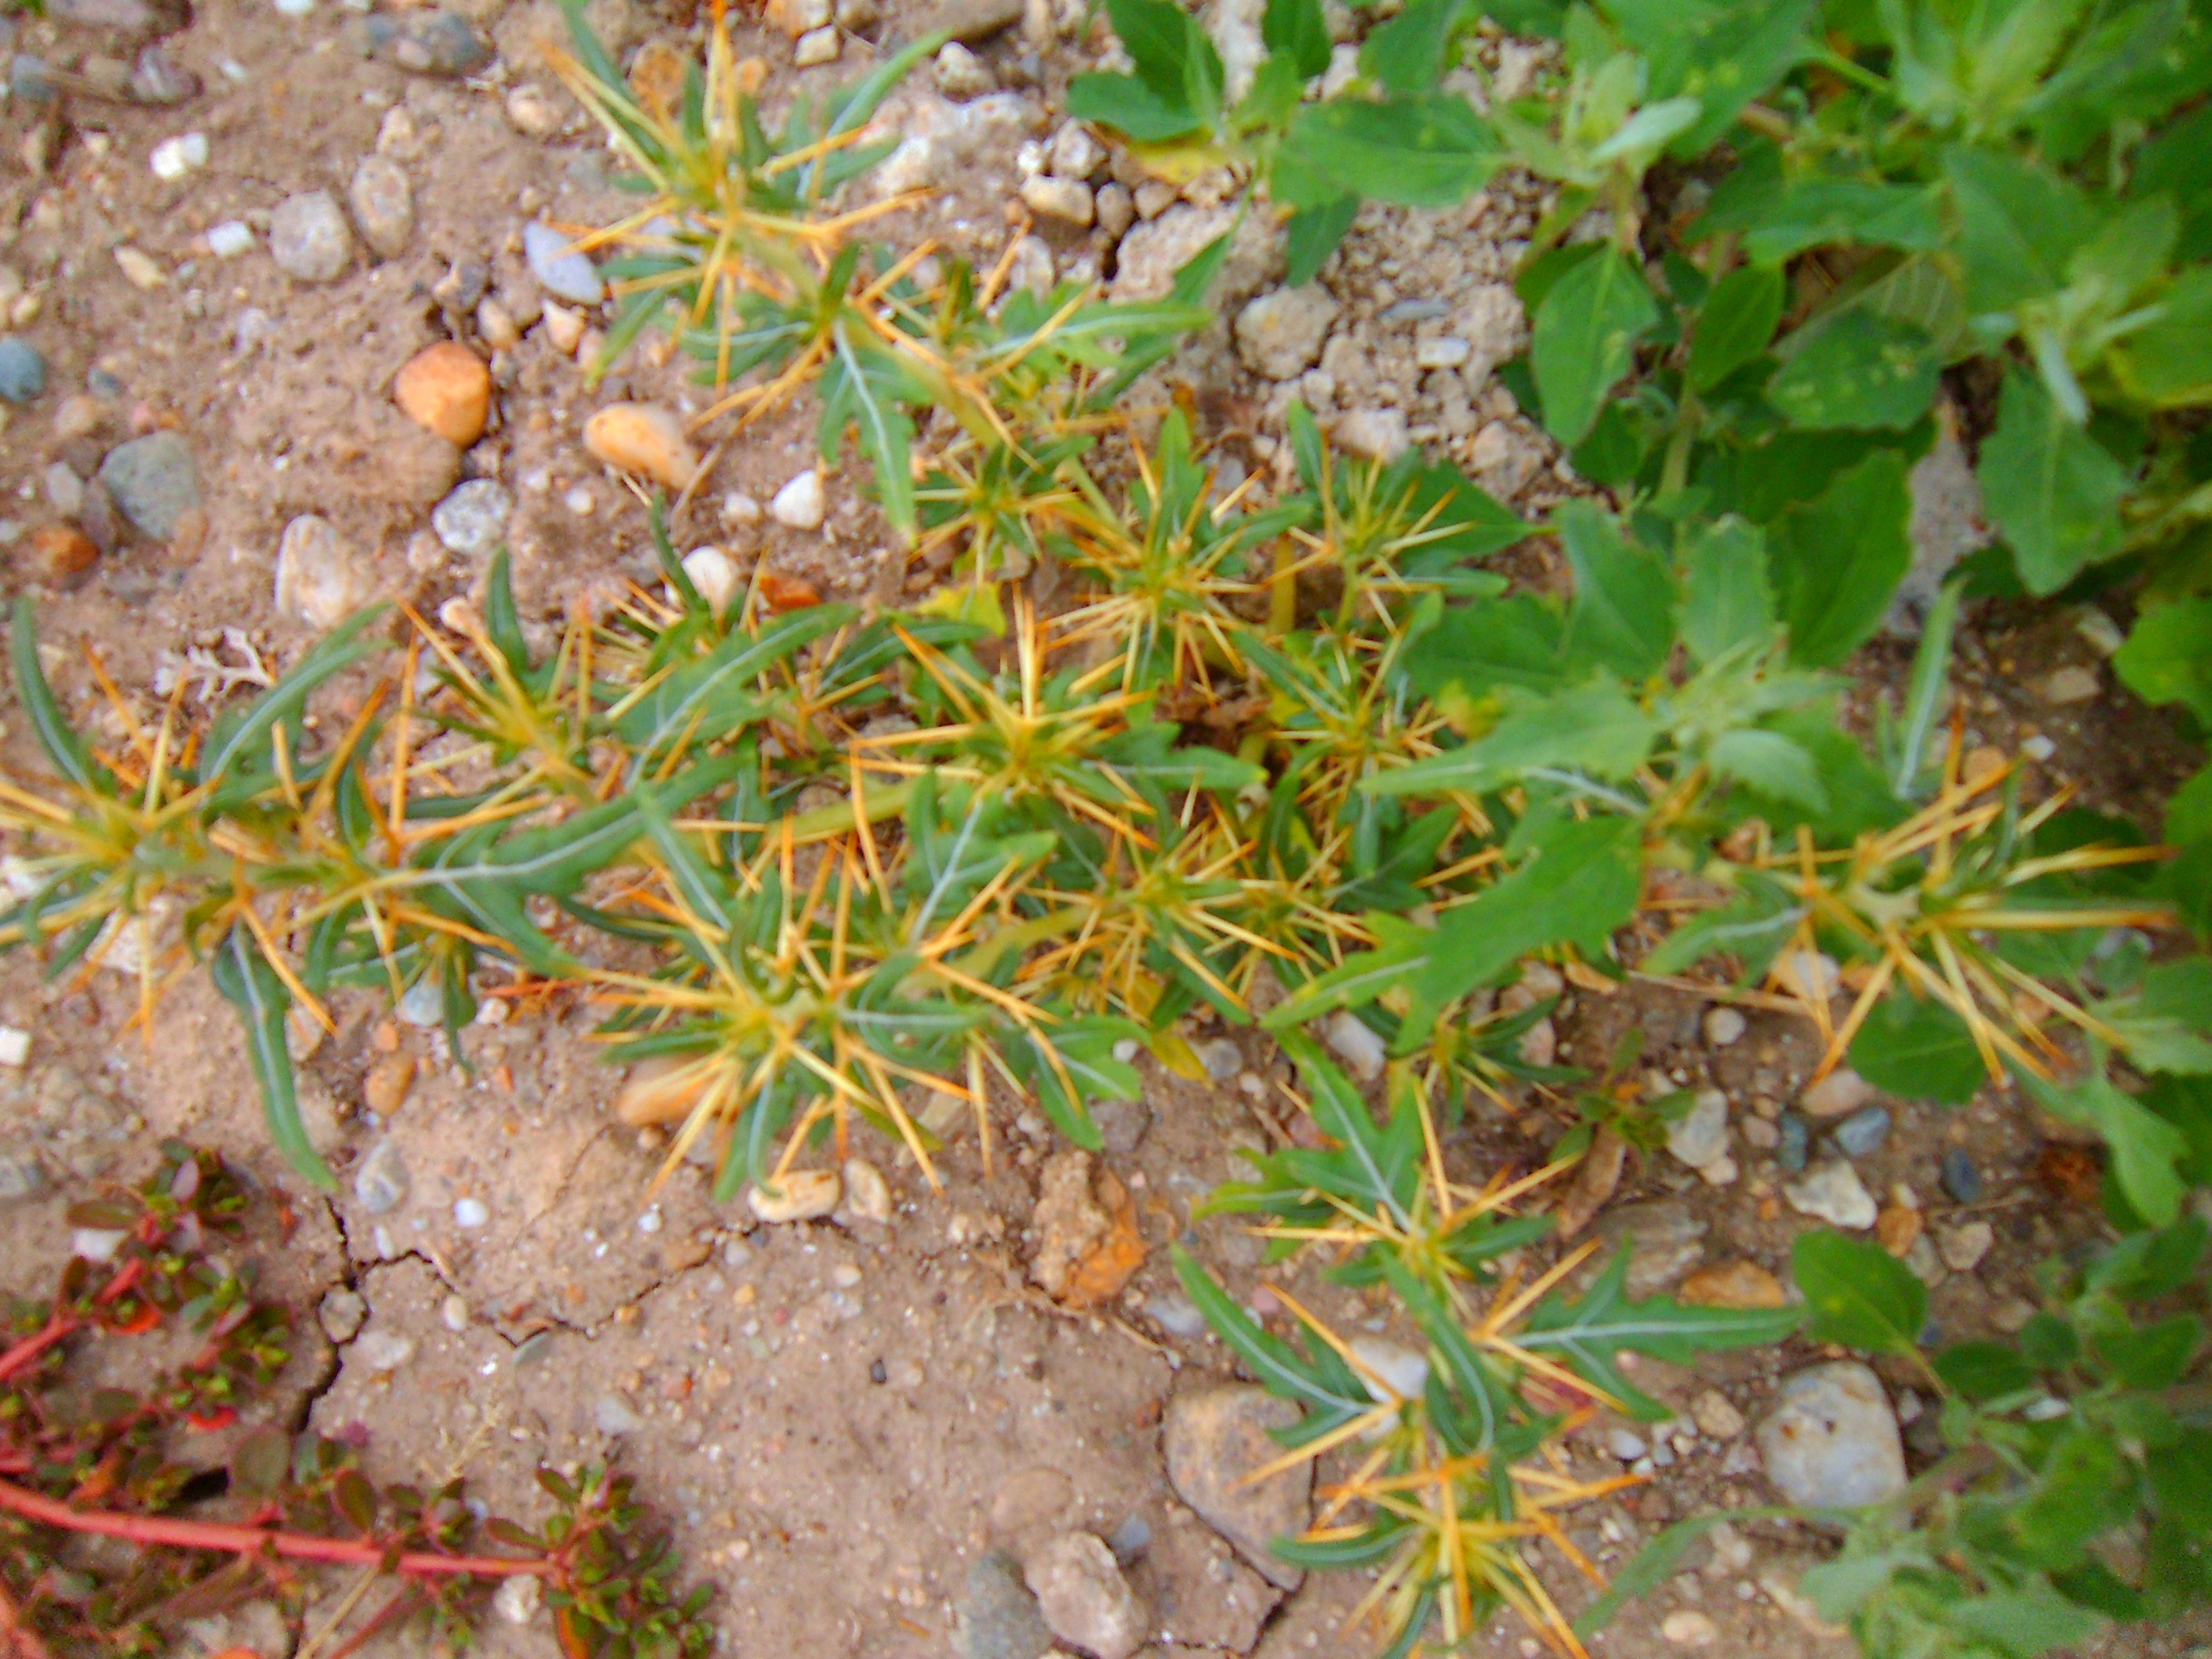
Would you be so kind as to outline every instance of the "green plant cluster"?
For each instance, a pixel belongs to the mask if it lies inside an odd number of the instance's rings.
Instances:
[[[190,1455],[191,1436],[228,1427],[268,1397],[291,1354],[289,1310],[255,1294],[252,1264],[230,1265],[255,1208],[252,1193],[215,1153],[169,1141],[156,1170],[137,1188],[70,1206],[70,1222],[119,1241],[105,1261],[72,1255],[51,1296],[12,1300],[0,1362],[0,1583],[14,1650],[142,1659],[172,1651],[185,1622],[270,1599],[331,1659],[356,1651],[380,1634],[413,1628],[466,1650],[472,1621],[504,1576],[539,1577],[563,1652],[572,1659],[658,1659],[703,1654],[712,1646],[708,1587],[680,1590],[681,1561],[630,1500],[630,1481],[594,1467],[570,1480],[548,1469],[538,1479],[557,1507],[537,1531],[493,1519],[480,1530],[524,1553],[488,1557],[468,1553],[480,1526],[457,1480],[431,1492],[369,1482],[348,1444],[265,1422],[239,1437],[224,1467]],[[159,1348],[165,1341],[176,1363],[92,1353],[125,1340]],[[330,1598],[318,1567],[351,1568],[349,1590]],[[121,1551],[86,1547],[94,1540],[120,1540]]]
[[[349,987],[437,1005],[460,1054],[481,1002],[570,984],[600,1001],[629,1121],[674,1125],[671,1161],[702,1151],[721,1194],[779,1182],[862,1122],[929,1170],[950,1122],[909,1108],[931,1093],[967,1103],[988,1152],[993,1098],[1033,1102],[1075,1143],[1097,1145],[1086,1103],[1136,1091],[1138,1052],[1197,1075],[1186,1018],[1264,1023],[1298,1062],[1317,1146],[1276,1156],[1218,1200],[1399,1296],[1430,1346],[1422,1397],[1407,1400],[1314,1320],[1297,1348],[1254,1327],[1194,1268],[1190,1287],[1255,1376],[1308,1409],[1291,1441],[1364,1460],[1297,1552],[1382,1567],[1376,1601],[1399,1655],[1512,1607],[1563,1652],[1578,1642],[1522,1551],[1547,1542],[1579,1561],[1553,1512],[1592,1493],[1555,1463],[1558,1435],[1594,1407],[1644,1408],[1615,1358],[1773,1340],[1794,1321],[1626,1302],[1620,1263],[1576,1291],[1574,1252],[1534,1275],[1504,1266],[1546,1224],[1510,1213],[1529,1191],[1455,1183],[1437,1150],[1440,1121],[1579,1077],[1521,1053],[1544,1004],[1501,1012],[1495,994],[1542,955],[1589,983],[1644,976],[1795,1000],[1840,1062],[1903,1094],[1958,1101],[1994,1079],[2098,1130],[2110,1150],[2109,1210],[2131,1239],[2175,1228],[2212,1152],[2212,966],[2166,943],[2205,917],[2196,853],[2167,861],[2128,825],[2028,794],[2015,768],[1971,765],[1945,690],[1963,584],[1935,597],[1908,684],[1863,744],[1839,724],[1840,665],[1886,615],[1908,561],[1906,471],[1933,439],[1932,401],[1960,342],[2002,362],[1983,465],[2004,451],[2006,399],[2044,398],[2049,478],[2073,479],[2079,442],[2111,449],[2130,330],[2079,358],[2080,331],[2026,299],[2008,328],[1971,309],[1956,341],[1891,304],[1973,288],[1955,152],[2109,196],[2142,146],[2118,114],[2055,161],[2027,118],[1995,135],[1881,103],[1938,52],[1950,14],[1880,6],[1852,28],[1798,6],[1577,9],[1500,20],[1562,35],[1560,68],[1527,103],[1484,115],[1443,83],[1476,25],[1468,8],[1421,0],[1370,34],[1350,93],[1306,97],[1328,45],[1316,6],[1276,0],[1254,104],[1224,112],[1212,46],[1172,6],[1109,5],[1137,74],[1077,83],[1078,112],[1121,127],[1164,168],[1223,155],[1261,174],[1310,272],[1365,198],[1451,200],[1514,158],[1561,187],[1520,282],[1535,325],[1514,386],[1598,485],[1532,525],[1422,454],[1348,460],[1294,407],[1284,478],[1229,483],[1179,412],[1148,428],[1118,408],[1136,380],[1200,325],[1228,239],[1201,252],[1156,305],[1004,291],[1006,272],[868,240],[889,204],[847,205],[884,149],[867,124],[910,52],[853,89],[801,101],[772,137],[722,32],[672,107],[632,87],[581,28],[569,80],[638,172],[639,210],[608,229],[623,343],[650,326],[673,331],[737,432],[812,387],[826,456],[857,440],[888,520],[952,579],[911,613],[822,603],[763,572],[731,599],[704,595],[659,534],[664,589],[537,641],[495,561],[478,618],[386,635],[357,617],[258,700],[203,729],[116,701],[118,744],[95,749],[69,722],[19,612],[15,678],[54,776],[0,785],[13,903],[0,927],[63,971],[129,967],[149,1031],[162,986],[201,962],[245,1022],[276,1139],[304,1172],[330,1182],[298,1119],[287,1037]],[[2053,87],[2113,20],[2026,9],[2008,51]],[[1572,584],[1561,602],[1515,592],[1480,561],[1534,536],[1555,544]],[[2109,506],[2143,521],[2156,457],[2187,453],[2185,409],[2140,409],[2142,467]],[[1338,1048],[1387,1054],[1390,1115],[1380,1127],[1309,1032],[1319,1022]],[[2109,327],[2185,286],[2179,228]],[[1875,241],[1856,216],[1869,203],[1935,229],[1926,249]],[[1620,1117],[1597,1094],[1553,1151],[1564,1167]],[[1073,580],[1049,616],[1013,580],[1045,557]],[[1811,232],[1783,235],[1796,173],[1824,180]]]

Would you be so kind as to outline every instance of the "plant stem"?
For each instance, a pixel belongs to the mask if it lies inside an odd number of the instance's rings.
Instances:
[[[113,1537],[143,1545],[221,1551],[241,1554],[268,1553],[293,1559],[343,1564],[377,1564],[387,1560],[386,1547],[374,1539],[348,1540],[291,1534],[238,1525],[82,1510],[0,1480],[0,1510],[69,1531]],[[401,1576],[466,1575],[496,1577],[551,1573],[554,1564],[544,1559],[472,1557],[419,1552],[399,1554],[390,1568]]]
[[[80,1324],[75,1318],[56,1312],[40,1332],[18,1342],[0,1355],[0,1381],[9,1380],[27,1368],[48,1349],[78,1328]]]
[[[13,1597],[3,1586],[0,1586],[0,1654],[4,1654],[7,1659],[50,1659],[48,1650],[31,1626],[23,1618]]]

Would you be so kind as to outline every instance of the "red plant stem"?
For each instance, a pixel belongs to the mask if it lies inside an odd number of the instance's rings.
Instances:
[[[16,1343],[0,1355],[0,1381],[7,1380],[27,1367],[49,1348],[79,1328],[76,1318],[58,1313],[52,1315],[46,1326],[36,1334]]]
[[[134,1286],[143,1274],[145,1264],[143,1258],[134,1257],[113,1276],[110,1282],[94,1298],[97,1304],[106,1305],[117,1299]]]
[[[245,1526],[81,1510],[0,1480],[0,1508],[35,1522],[75,1532],[115,1537],[141,1544],[256,1554],[269,1551],[283,1557],[338,1564],[365,1565],[384,1562],[386,1547],[373,1539],[355,1540],[285,1533]],[[456,1556],[431,1553],[400,1554],[392,1570],[403,1576],[470,1575],[496,1577],[551,1573],[554,1564],[546,1559]]]
[[[3,1586],[0,1586],[0,1651],[9,1659],[51,1659],[48,1650],[28,1623],[25,1621],[15,1601]]]

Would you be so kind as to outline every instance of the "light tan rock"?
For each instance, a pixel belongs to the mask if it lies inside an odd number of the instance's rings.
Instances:
[[[586,447],[596,459],[619,471],[638,474],[680,491],[690,483],[699,466],[699,458],[676,414],[655,405],[617,403],[598,410],[586,423],[583,434]]]
[[[802,1170],[790,1171],[772,1182],[774,1192],[759,1183],[750,1188],[748,1202],[757,1215],[764,1222],[777,1224],[817,1219],[829,1215],[836,1208],[842,1195],[842,1181],[835,1170]]]

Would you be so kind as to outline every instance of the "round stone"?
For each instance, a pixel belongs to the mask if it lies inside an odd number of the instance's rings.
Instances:
[[[27,343],[14,336],[0,336],[0,399],[16,405],[26,404],[42,393],[46,385],[46,365],[42,355]]]
[[[440,542],[451,552],[488,558],[501,543],[514,502],[507,490],[494,480],[475,479],[460,484],[441,501],[432,514],[432,527]]]
[[[404,252],[411,238],[415,218],[410,184],[405,171],[387,156],[373,155],[364,157],[355,170],[349,189],[349,202],[364,240],[380,257],[392,259]]]
[[[136,529],[151,539],[166,542],[176,534],[185,515],[202,507],[201,492],[191,450],[179,433],[163,429],[121,445],[107,453],[98,476],[118,507]]]
[[[320,283],[333,281],[343,274],[350,263],[353,249],[352,235],[344,215],[327,191],[317,191],[293,195],[279,204],[271,214],[270,237],[271,255],[279,268],[299,281]]]

